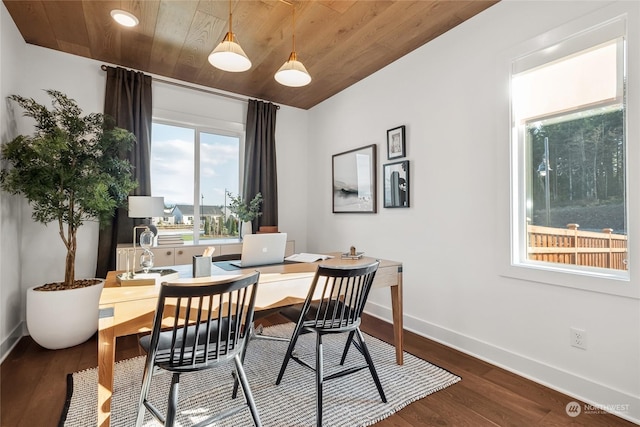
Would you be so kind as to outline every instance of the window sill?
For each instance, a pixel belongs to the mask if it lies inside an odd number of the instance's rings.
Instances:
[[[583,291],[599,293],[635,299],[640,299],[640,289],[631,282],[629,272],[581,267],[580,269],[569,268],[560,266],[551,266],[547,263],[530,263],[524,264],[512,264],[504,267],[500,275],[505,277],[539,283],[554,286],[561,286]]]

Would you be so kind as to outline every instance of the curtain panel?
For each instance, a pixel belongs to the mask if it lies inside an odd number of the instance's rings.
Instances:
[[[121,158],[129,160],[132,164],[134,177],[138,183],[138,187],[133,191],[131,195],[151,196],[150,175],[150,152],[152,117],[152,100],[151,77],[142,73],[117,67],[103,67],[107,72],[106,83],[104,113],[114,119],[114,125],[132,132],[137,139],[132,150],[128,153],[121,153]],[[114,270],[116,263],[116,247],[118,243],[132,243],[132,230],[134,226],[142,221],[129,218],[127,209],[119,208],[115,213],[111,223],[100,230],[96,276],[104,278],[109,270]]]
[[[250,99],[248,103],[248,108],[246,124],[245,161],[243,187],[243,196],[247,203],[254,198],[259,191],[263,196],[262,213],[252,224],[253,230],[258,230],[260,225],[271,226],[278,226],[277,166],[276,161],[276,143],[275,139],[276,117],[278,106],[274,104]]]

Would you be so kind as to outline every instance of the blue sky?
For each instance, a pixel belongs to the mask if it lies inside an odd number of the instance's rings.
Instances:
[[[195,133],[193,129],[155,123],[152,127],[151,168],[152,196],[164,196],[166,205],[175,204],[194,204],[194,183]],[[205,205],[224,205],[225,188],[231,191],[234,195],[238,193],[239,181],[239,138],[201,132],[201,162],[201,184],[198,196],[202,204],[202,195]]]

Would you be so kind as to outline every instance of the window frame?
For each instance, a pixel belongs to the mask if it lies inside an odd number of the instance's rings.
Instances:
[[[200,162],[201,158],[200,141],[200,134],[205,133],[238,138],[239,142],[238,189],[239,194],[242,191],[243,185],[244,156],[245,152],[245,140],[246,134],[244,125],[236,123],[222,121],[210,118],[189,116],[177,112],[162,110],[155,110],[152,119],[152,123],[185,128],[190,129],[194,131],[194,171],[193,180],[194,190],[193,199],[194,213],[200,211]],[[239,238],[200,239],[199,233],[195,232],[200,228],[201,221],[200,216],[194,214],[193,223],[193,243],[194,245],[224,241],[239,241]]]
[[[500,56],[499,78],[510,88],[504,94],[505,105],[497,119],[499,128],[505,130],[506,144],[498,147],[497,157],[501,160],[499,169],[507,180],[498,183],[500,205],[505,208],[498,215],[498,235],[503,243],[495,253],[499,276],[533,282],[640,299],[640,286],[629,286],[634,277],[634,266],[630,262],[628,270],[620,274],[608,269],[581,267],[577,269],[565,265],[531,261],[526,263],[518,262],[518,258],[526,246],[525,223],[520,220],[527,213],[523,201],[525,189],[522,185],[525,181],[524,146],[519,145],[522,129],[514,123],[511,108],[511,86],[514,62],[533,53],[543,51],[561,42],[605,26],[613,21],[622,21],[625,25],[624,35],[626,46],[626,76],[638,75],[639,56],[637,51],[640,32],[636,27],[639,21],[638,11],[623,3],[616,3],[532,38],[506,50]],[[627,119],[625,123],[626,143],[626,201],[628,248],[628,259],[632,260],[638,243],[634,241],[639,225],[628,212],[638,212],[637,198],[629,186],[640,178],[640,172],[636,172],[633,167],[640,154],[639,147],[631,142],[638,138],[638,125]],[[638,113],[640,102],[639,92],[634,84],[627,77],[626,96],[626,116],[631,117]]]

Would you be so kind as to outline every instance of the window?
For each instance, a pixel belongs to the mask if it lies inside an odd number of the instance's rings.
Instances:
[[[583,273],[625,275],[628,268],[627,245],[625,58],[625,19],[618,18],[513,61],[511,74],[514,178],[516,183],[513,187],[512,262],[516,264]]]
[[[168,239],[178,237],[185,241],[193,241],[197,244],[208,240],[232,237],[237,235],[237,223],[227,212],[227,191],[238,195],[239,188],[241,135],[184,125],[154,122],[152,126],[151,161],[151,179],[152,195],[165,197],[165,216],[153,219],[158,228],[159,239]]]

